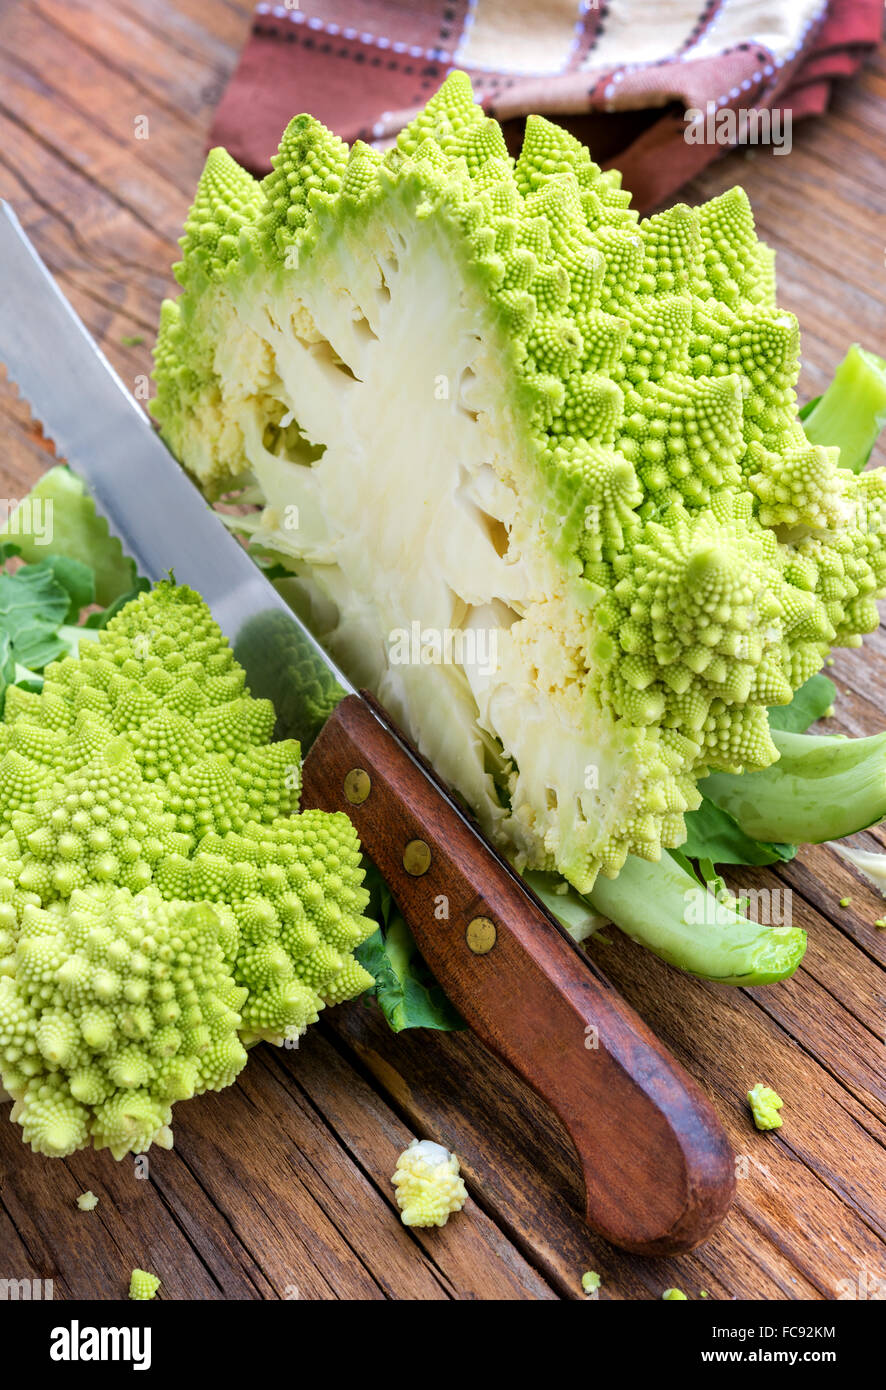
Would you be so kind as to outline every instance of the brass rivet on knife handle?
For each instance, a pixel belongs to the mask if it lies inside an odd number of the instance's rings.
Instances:
[[[368,773],[363,768],[355,768],[350,770],[344,780],[344,792],[348,802],[354,805],[359,805],[366,801],[371,791],[371,780]]]
[[[431,863],[431,851],[427,843],[421,839],[413,839],[407,843],[403,855],[403,867],[410,876],[415,877],[421,876],[427,872]]]
[[[475,955],[483,955],[491,951],[496,942],[497,936],[497,930],[494,923],[487,917],[476,917],[470,921],[466,929],[465,937],[469,948]]]

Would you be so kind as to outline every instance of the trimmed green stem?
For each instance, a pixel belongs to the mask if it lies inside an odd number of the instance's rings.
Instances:
[[[886,424],[886,361],[856,344],[851,347],[838,368],[830,385],[803,421],[804,432],[811,443],[826,446],[840,446],[840,465],[856,473],[863,469],[880,432]]]
[[[886,818],[886,732],[859,740],[771,731],[781,757],[767,769],[737,775],[714,774],[698,784],[706,796],[731,815],[745,833],[756,839],[786,843],[818,843],[847,836]]]
[[[764,985],[793,975],[805,951],[806,935],[799,927],[761,924],[743,917],[730,903],[718,901],[667,853],[656,863],[629,856],[617,879],[598,878],[588,898],[595,909],[613,921],[621,930],[669,963],[698,976],[729,985]],[[771,895],[764,902],[771,907]]]

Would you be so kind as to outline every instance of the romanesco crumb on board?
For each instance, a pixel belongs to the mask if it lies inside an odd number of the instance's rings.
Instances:
[[[667,1301],[688,1301],[686,1294],[677,1288],[669,1288],[664,1291],[662,1295],[662,1300]]]
[[[582,1275],[581,1284],[583,1291],[589,1295],[595,1293],[601,1287],[601,1276],[595,1271],[587,1271]]]
[[[747,195],[736,187],[694,209],[682,203],[640,219],[616,170],[603,171],[571,133],[531,114],[519,158],[512,159],[498,123],[484,114],[464,73],[454,72],[384,155],[360,141],[349,147],[308,114],[290,121],[268,176],[258,183],[221,149],[211,151],[183,234],[179,300],[164,303],[155,359],[155,413],[166,441],[211,497],[246,484],[265,502],[253,541],[292,564],[338,660],[393,708],[423,753],[522,868],[557,871],[583,893],[634,856],[653,861],[685,838],[684,813],[700,805],[699,778],[768,768],[779,756],[766,716],[819,670],[834,645],[854,646],[879,624],[875,598],[886,589],[886,529],[864,523],[886,500],[884,471],[855,472],[830,439],[811,444],[798,417],[799,324],[776,300],[773,251],[758,239]],[[405,665],[394,659],[390,633],[450,629],[453,617],[497,658]],[[310,524],[287,525],[293,506]]]
[[[467,1191],[460,1175],[459,1162],[455,1154],[433,1141],[415,1139],[398,1158],[392,1181],[396,1189],[396,1198],[404,1225],[420,1227],[443,1227],[451,1214],[462,1209],[467,1199]]]
[[[90,1190],[88,1190],[77,1197],[77,1206],[82,1211],[91,1211],[95,1209],[99,1203],[98,1197]]]
[[[272,742],[274,708],[250,695],[241,669],[201,597],[166,581],[124,608],[80,654],[47,666],[42,693],[10,688],[0,729],[0,1079],[14,1101],[12,1117],[36,1152],[60,1157],[90,1143],[121,1155],[170,1144],[173,1103],[230,1084],[244,1064],[249,1043],[298,1037],[326,1005],[360,994],[372,981],[351,952],[377,925],[362,914],[368,900],[358,840],[347,815],[298,810],[300,751],[297,742]]]
[[[772,1089],[761,1083],[756,1083],[748,1093],[748,1101],[750,1105],[755,1126],[760,1131],[774,1130],[782,1126],[783,1121],[779,1113],[783,1105],[781,1097]]]
[[[134,1301],[148,1301],[153,1299],[161,1286],[160,1278],[149,1272],[139,1269],[133,1269],[131,1276],[128,1297]]]

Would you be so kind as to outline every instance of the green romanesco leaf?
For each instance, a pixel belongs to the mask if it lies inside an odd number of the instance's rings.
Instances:
[[[774,707],[769,710],[769,727],[789,732],[802,733],[821,718],[827,717],[833,707],[837,692],[834,682],[828,676],[818,673],[809,678],[794,694],[792,701],[786,706]]]
[[[374,866],[367,864],[367,885],[370,891],[370,902],[366,913],[380,923],[379,928],[355,950],[355,957],[373,979],[375,985],[370,989],[392,1031],[399,1032],[407,1028],[420,1027],[443,1031],[456,1031],[466,1028],[465,1024],[429,971],[417,948],[407,925],[395,906],[389,889]]]
[[[109,534],[107,523],[97,512],[80,479],[65,466],[59,465],[48,470],[27,496],[27,508],[21,507],[0,530],[0,539],[7,536],[12,540],[24,560],[34,564],[44,561],[49,553],[54,557],[63,557],[89,569],[94,574],[94,595],[87,601],[106,606],[135,587],[136,571],[134,562],[124,555],[119,540]]]

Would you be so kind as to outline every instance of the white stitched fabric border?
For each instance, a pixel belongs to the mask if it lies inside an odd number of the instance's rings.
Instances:
[[[300,9],[290,9],[284,6],[259,3],[256,7],[256,14],[273,16],[280,19],[286,19],[299,26],[334,37],[338,37],[399,55],[445,63],[451,62],[453,57],[451,51],[440,48],[426,48],[394,40],[386,36],[368,33],[349,26],[344,26],[312,16]]]
[[[534,0],[472,0],[468,22],[456,54],[456,64],[467,69],[489,70],[508,75],[558,75],[567,69],[580,36],[582,20],[587,7],[578,0],[549,0],[542,6]]]
[[[692,58],[708,58],[746,41],[756,44],[770,52],[779,68],[799,53],[809,31],[826,7],[821,0],[726,0],[712,25],[692,48]]]
[[[702,0],[678,0],[664,4],[659,0],[610,0],[609,10],[601,33],[594,48],[583,64],[584,70],[603,69],[626,65],[638,67],[673,56],[687,40],[699,18],[702,8]]]

